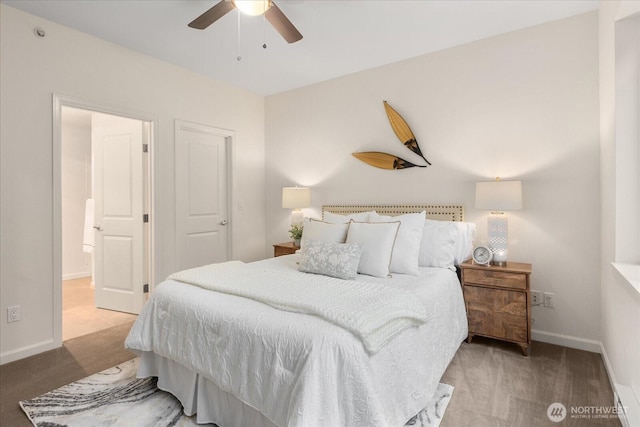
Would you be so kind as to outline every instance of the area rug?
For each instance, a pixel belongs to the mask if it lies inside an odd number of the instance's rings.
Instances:
[[[137,358],[70,384],[30,400],[21,401],[20,406],[34,426],[43,427],[96,427],[100,426],[163,427],[197,427],[195,417],[188,417],[183,414],[180,402],[172,395],[158,389],[155,378],[139,379],[135,377],[139,360]],[[426,408],[407,422],[406,426],[419,427],[438,427],[451,397],[454,387],[440,383],[432,400]]]

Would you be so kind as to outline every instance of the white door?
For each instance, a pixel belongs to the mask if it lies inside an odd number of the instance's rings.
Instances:
[[[179,270],[225,261],[229,260],[229,234],[227,196],[227,140],[230,136],[230,132],[206,126],[180,121],[176,121],[176,228],[177,258]]]
[[[144,266],[143,205],[144,200],[143,185],[143,149],[144,123],[137,120],[98,113],[93,113],[92,118],[93,191],[95,202],[95,302],[97,307],[131,313],[138,314],[143,306]]]

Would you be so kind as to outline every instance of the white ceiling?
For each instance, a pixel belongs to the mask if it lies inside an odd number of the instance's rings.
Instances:
[[[303,40],[288,45],[263,17],[239,16],[236,9],[203,31],[191,29],[187,24],[219,1],[217,0],[1,0],[5,4],[129,48],[262,95],[269,95],[495,35],[598,9],[599,0],[281,0],[274,1],[304,36]],[[268,48],[261,48],[265,40]]]

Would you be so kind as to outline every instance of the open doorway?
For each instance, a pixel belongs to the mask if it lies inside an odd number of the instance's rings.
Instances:
[[[149,283],[149,186],[149,152],[151,133],[151,122],[76,107],[61,105],[60,110],[60,168],[62,308],[62,341],[128,322],[134,319],[142,307],[145,284]]]

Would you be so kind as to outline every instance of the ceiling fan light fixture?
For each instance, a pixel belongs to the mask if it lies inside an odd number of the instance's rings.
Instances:
[[[272,0],[219,0],[216,4],[188,24],[189,27],[200,30],[204,30],[219,19],[236,8],[243,13],[256,16],[264,15],[264,17],[288,43],[293,43],[303,39],[302,35]]]
[[[237,9],[243,13],[248,15],[255,16],[262,15],[270,8],[271,4],[271,0],[232,0]]]

